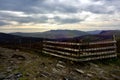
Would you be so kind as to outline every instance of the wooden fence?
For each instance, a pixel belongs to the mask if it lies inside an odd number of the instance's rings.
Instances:
[[[53,41],[43,40],[43,48],[42,52],[48,54],[58,57],[67,59],[75,61],[86,61],[100,59],[117,57],[116,50],[116,42],[115,40],[103,41],[95,42],[81,43],[69,42],[65,42]]]

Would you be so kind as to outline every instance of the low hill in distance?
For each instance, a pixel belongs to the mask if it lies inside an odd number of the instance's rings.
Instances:
[[[95,30],[93,31],[87,31],[87,33],[95,35],[93,34],[99,34],[103,31],[101,30]]]
[[[55,39],[68,38],[72,38],[85,35],[88,35],[88,33],[83,31],[73,30],[52,30],[44,32],[30,33],[22,33],[18,32],[14,33],[11,33],[9,34],[16,35],[27,37],[33,37],[42,38]]]
[[[119,36],[120,38],[120,30],[106,30],[104,31],[103,31],[99,34],[102,35],[115,35],[117,39]]]
[[[27,43],[31,41],[32,42],[37,42],[42,40],[42,38],[37,38],[29,37],[25,37],[14,35],[4,33],[0,33],[0,42],[1,44],[8,43],[12,43],[10,44],[15,43],[21,43],[19,42],[23,43]]]
[[[61,41],[65,41],[72,42],[70,41],[75,42],[95,42],[100,41],[113,40],[113,36],[111,35],[101,35],[97,34],[95,35],[86,35],[78,37],[71,38],[67,39],[61,39]]]

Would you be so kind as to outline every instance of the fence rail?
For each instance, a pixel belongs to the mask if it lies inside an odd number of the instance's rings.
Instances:
[[[42,52],[48,54],[59,57],[75,61],[86,61],[99,59],[110,58],[117,57],[116,50],[116,41],[114,40],[110,40],[112,41],[104,41],[84,43],[67,42],[51,41],[43,41],[43,48]]]
[[[58,44],[62,44],[65,45],[63,44],[68,45],[83,45],[87,44],[91,45],[98,44],[103,44],[116,43],[116,41],[102,41],[96,42],[84,43],[77,43],[69,42],[65,42],[53,41],[42,41],[46,43]]]

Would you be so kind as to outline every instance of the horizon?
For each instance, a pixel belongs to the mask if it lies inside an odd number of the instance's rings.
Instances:
[[[120,30],[120,8],[119,3],[120,5],[120,0],[0,0],[0,32],[8,33],[15,32],[21,32],[30,33],[39,32],[43,32],[51,30],[75,30],[86,31],[105,30]]]
[[[112,31],[113,30],[114,31],[118,31],[120,30],[113,29],[112,30],[93,30],[87,31],[79,30],[75,30],[76,31],[88,32],[95,31],[101,31],[99,32],[106,31]],[[12,33],[43,33],[41,32],[1,32],[0,30],[0,33],[9,33],[7,34]],[[66,30],[70,31],[74,31],[74,30],[66,29],[55,29],[57,30],[53,29],[51,30],[44,31],[42,32],[53,31],[61,30],[65,30],[68,31]]]

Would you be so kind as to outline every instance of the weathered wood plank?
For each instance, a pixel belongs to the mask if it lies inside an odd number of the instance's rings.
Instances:
[[[108,46],[106,47],[93,48],[85,49],[81,50],[80,48],[80,51],[90,51],[103,50],[112,49],[116,49],[116,46]]]
[[[112,53],[116,53],[116,51],[115,50],[111,51],[98,52],[94,53],[70,53],[62,51],[55,50],[46,48],[43,48],[43,50],[45,50],[50,51],[54,53],[58,53],[62,55],[62,54],[65,55],[69,55],[77,57],[82,57],[86,56],[99,55],[108,54],[108,55]]]
[[[45,44],[42,46],[47,47],[60,49],[73,51],[78,52],[79,50],[80,49],[76,49],[64,47],[57,46],[47,45]]]
[[[100,59],[108,58],[112,58],[117,57],[117,54],[108,55],[104,56],[94,57],[91,58],[91,57],[80,59],[82,58],[77,59],[79,58],[74,58],[66,56],[56,54],[45,51],[42,52],[53,56],[54,56],[66,59],[74,61],[87,61]]]
[[[83,43],[78,43],[66,42],[53,41],[43,41],[43,43],[47,43],[60,44],[73,45],[79,45],[77,46],[82,45],[92,45],[99,44],[103,44],[116,43],[116,41],[106,41],[102,42],[104,41],[95,42]]]
[[[101,50],[112,49],[116,49],[116,46],[110,46],[104,47],[94,48],[82,49],[76,49],[64,47],[57,46],[47,45],[42,45],[45,47],[55,48],[60,49],[73,51],[77,52],[82,51],[92,51]]]

